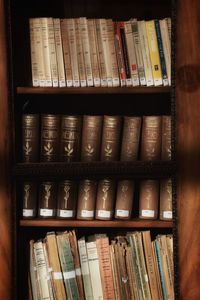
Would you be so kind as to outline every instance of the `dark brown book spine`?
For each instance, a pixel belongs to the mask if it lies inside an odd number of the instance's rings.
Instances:
[[[158,214],[158,210],[159,190],[159,182],[156,180],[142,180],[140,184],[139,206],[139,218],[144,219],[157,219]]]
[[[171,160],[171,116],[162,116],[162,142],[161,159],[164,160]]]
[[[75,217],[76,212],[77,192],[77,186],[76,182],[70,180],[67,180],[60,182],[58,187],[57,202],[57,217],[71,219]]]
[[[23,185],[23,214],[22,212],[23,218],[35,218],[37,213],[37,184],[32,182],[24,182]]]
[[[44,182],[40,185],[39,194],[39,201],[38,216],[41,218],[51,218],[56,216],[56,193],[57,193],[56,184],[53,182]]]
[[[160,185],[160,219],[163,220],[172,220],[172,183],[171,179],[163,179],[165,180],[161,180]]]
[[[142,132],[141,147],[141,160],[153,161],[154,160],[159,160],[161,156],[161,123],[162,117],[160,116],[143,116]]]
[[[81,128],[81,117],[79,116],[71,116],[63,115],[61,118],[61,148],[60,157],[61,161],[65,161],[69,162],[73,161],[77,161],[79,160],[80,150]]]
[[[123,132],[122,136],[121,153],[120,160],[123,161],[133,161],[138,159],[138,154],[140,138],[141,126],[141,117],[129,116],[125,116],[124,119]]]
[[[111,220],[113,216],[114,205],[115,193],[115,185],[116,185],[114,180],[106,179],[104,179],[99,181],[98,186],[97,196],[96,205],[96,212],[95,217],[96,219],[105,220]]]
[[[39,115],[37,114],[26,114],[22,116],[22,131],[23,151],[23,161],[26,162],[37,162],[39,159]]]
[[[133,200],[134,196],[134,182],[131,180],[122,180],[118,182],[117,188],[117,192],[115,208],[115,218],[118,219],[130,219],[132,211]]]
[[[119,116],[109,116],[105,115],[103,121],[102,141],[101,146],[101,160],[104,161],[115,161],[119,159],[120,142],[121,128],[121,117]]]
[[[57,161],[58,159],[59,149],[60,129],[60,118],[58,115],[54,115],[46,114],[47,115],[42,115],[41,122],[41,161],[46,162],[50,162]]]
[[[90,162],[91,161],[95,161],[99,160],[100,147],[101,139],[102,127],[102,123],[103,117],[101,116],[94,116],[84,115],[83,120],[82,135],[81,156],[81,160]]]
[[[86,180],[82,180],[79,185],[78,203],[77,210],[77,219],[90,220],[94,220],[95,208],[96,195],[97,185],[96,181],[92,180],[84,179]]]

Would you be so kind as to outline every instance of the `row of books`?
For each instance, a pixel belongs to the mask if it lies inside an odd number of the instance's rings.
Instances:
[[[32,75],[32,82],[33,86],[73,87],[100,86],[105,87],[128,86],[158,86],[162,85],[166,86],[171,84],[171,19],[168,18],[144,21],[135,18],[125,21],[115,21],[103,18],[97,19],[87,19],[87,17],[63,19],[47,17],[39,18],[29,18],[30,30],[30,40]]]
[[[24,182],[23,187],[23,218],[54,218],[56,217],[66,219],[93,220],[93,219],[102,220],[122,219],[126,220],[132,218],[133,214],[138,216],[142,219],[157,219],[158,217],[162,220],[172,220],[172,183],[171,179],[156,180],[148,179],[139,181],[139,197],[136,197],[135,190],[135,181],[126,179],[118,181],[106,178],[98,181],[96,180],[86,179],[79,181],[65,180],[59,183],[52,182],[48,181],[37,184],[33,182]]]
[[[148,161],[159,160],[171,160],[171,116],[137,116],[101,115],[85,115],[81,116],[42,114],[24,114],[22,122],[23,158],[23,162],[35,162],[40,161],[44,162],[61,161],[69,162],[74,161],[82,161],[86,162],[97,161],[115,161],[119,160],[124,161],[133,161],[139,159]]]
[[[110,240],[106,234],[96,234],[86,237],[77,238],[74,231],[59,232],[61,233],[48,232],[45,238],[36,241],[30,240],[30,292],[34,300],[42,299],[59,300],[102,300],[106,299],[115,300],[127,300],[131,299],[152,300],[157,300],[174,299],[174,290],[173,239],[173,235],[157,235],[153,240],[150,231],[146,231],[128,232],[123,235],[117,235]]]

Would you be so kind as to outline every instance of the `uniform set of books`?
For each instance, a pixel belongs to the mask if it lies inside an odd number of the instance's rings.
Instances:
[[[23,218],[56,218],[67,219],[90,220],[110,220],[117,219],[126,220],[135,218],[148,219],[172,220],[172,183],[171,179],[154,180],[150,179],[141,180],[137,185],[139,192],[135,194],[135,181],[128,179],[117,180],[106,178],[98,181],[93,179],[83,179],[79,181],[68,180],[64,180],[58,183],[50,181],[40,183],[28,182],[23,182]]]
[[[87,17],[63,19],[47,17],[39,18],[29,18],[32,77],[32,83],[34,87],[89,87],[93,86],[97,87],[138,86],[166,86],[171,84],[171,19],[168,18],[144,21],[135,18],[125,21],[115,21],[103,18],[99,19],[87,19]]]
[[[142,160],[146,161],[163,160],[171,160],[171,116],[129,116],[107,115],[85,115],[81,116],[42,114],[24,114],[22,122],[23,162],[36,162],[40,161],[45,162],[66,161],[64,162],[81,161],[85,162],[100,161],[129,161]]]
[[[174,279],[173,254],[173,239],[171,235],[159,235],[152,239],[150,231],[146,231],[128,232],[124,235],[118,235],[109,240],[109,237],[105,234],[96,234],[86,237],[77,238],[74,231],[56,233],[52,232],[47,233],[46,237],[37,241],[30,240],[30,266],[29,270],[30,282],[30,294],[34,300],[55,299],[62,300],[102,300],[107,299],[118,300],[141,299],[155,300],[174,299],[173,285]]]

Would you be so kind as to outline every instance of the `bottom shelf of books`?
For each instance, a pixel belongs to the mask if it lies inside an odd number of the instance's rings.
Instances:
[[[173,236],[170,229],[163,231],[146,230],[136,231],[115,231],[107,229],[108,235],[101,227],[101,231],[94,228],[88,230],[86,234],[78,230],[60,231],[56,232],[52,231],[46,232],[38,238],[31,239],[26,239],[26,247],[29,254],[29,267],[26,273],[29,283],[29,299],[68,299],[72,300],[79,299],[153,299],[174,299],[174,277],[173,254]]]

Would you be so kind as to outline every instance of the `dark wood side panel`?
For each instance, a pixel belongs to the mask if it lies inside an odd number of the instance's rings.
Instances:
[[[0,299],[8,300],[11,299],[11,285],[12,273],[11,267],[12,263],[11,256],[11,207],[10,203],[9,180],[9,154],[8,115],[8,91],[7,68],[7,57],[5,27],[4,0],[0,0]]]
[[[177,146],[179,167],[178,186],[178,210],[179,224],[178,228],[179,238],[179,254],[180,276],[180,300],[195,300],[200,299],[200,222],[200,127],[200,56],[199,52],[200,46],[200,0],[178,0],[177,19],[177,86],[176,90],[177,108]]]

